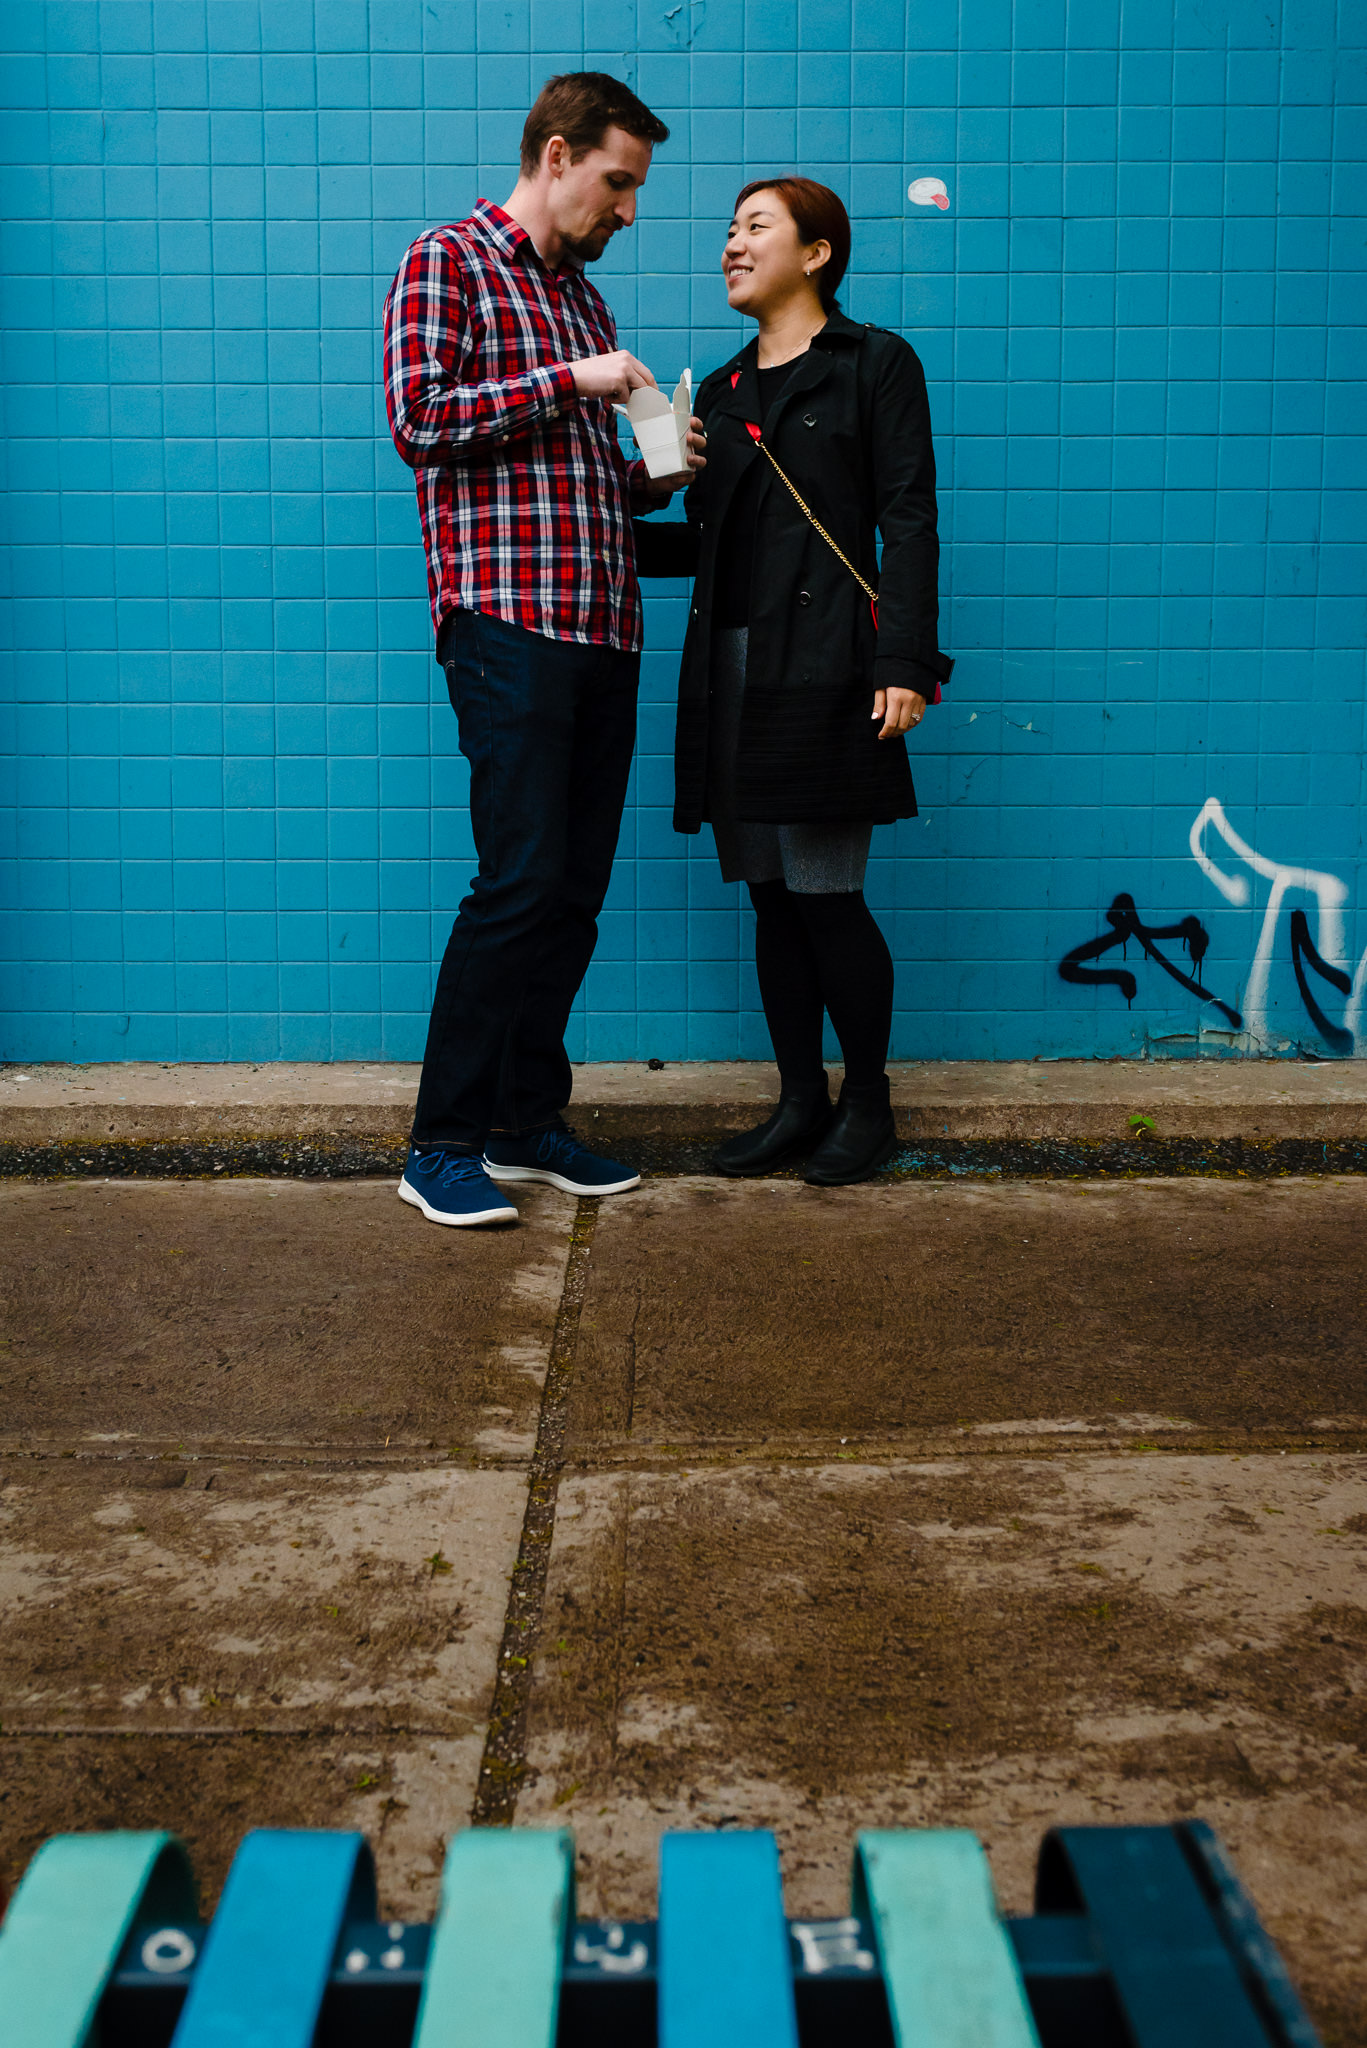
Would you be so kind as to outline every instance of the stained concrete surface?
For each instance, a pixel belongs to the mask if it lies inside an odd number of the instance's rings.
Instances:
[[[470,1817],[525,1496],[527,1468],[576,1204],[548,1190],[518,1191],[519,1226],[452,1238],[397,1202],[392,1181],[351,1185],[255,1182],[0,1184],[0,1875],[13,1882],[45,1836],[70,1827],[172,1826],[186,1838],[209,1904],[243,1833],[252,1825],[362,1826],[380,1851],[386,1910],[425,1918],[433,1912],[445,1840]]]
[[[69,1830],[173,1827],[190,1851],[204,1912],[211,1910],[243,1835],[253,1827],[348,1828],[365,1832],[378,1858],[383,1910],[400,1918],[430,1920],[436,1911],[442,1862],[449,1837],[468,1822],[481,1754],[480,1734],[451,1738],[407,1735],[398,1730],[377,1734],[139,1733],[125,1729],[115,1735],[6,1733],[0,1743],[0,1872],[13,1881],[45,1838]]]
[[[1367,1416],[1367,1180],[1255,1183],[1208,1180],[1111,1184],[960,1182],[816,1190],[788,1180],[742,1183],[694,1179],[648,1184],[630,1205],[603,1209],[584,1305],[571,1425],[576,1452],[587,1457],[619,1445],[866,1435],[1018,1423],[1026,1432],[1066,1420],[1099,1426],[1138,1414],[1151,1429],[1192,1424],[1237,1431]]]
[[[462,1233],[460,1249],[397,1199],[393,1181],[344,1185],[240,1180],[219,1182],[0,1182],[0,1434],[35,1439],[76,1436],[178,1443],[289,1443],[526,1453],[534,1439],[538,1401],[561,1287],[574,1201],[545,1188],[518,1192],[519,1226]]]
[[[444,1736],[468,1736],[483,1724],[522,1516],[524,1488],[519,1472],[451,1469],[308,1471],[158,1461],[134,1466],[62,1459],[9,1466],[0,1492],[0,1599],[7,1617],[0,1680],[0,1719],[7,1728],[179,1730],[417,1727]]]
[[[656,1838],[662,1826],[734,1824],[776,1827],[783,1845],[789,1910],[817,1916],[846,1910],[851,1838],[857,1826],[957,1824],[983,1832],[1007,1909],[1028,1912],[1034,1855],[1045,1827],[1060,1820],[1154,1821],[1199,1811],[1223,1832],[1334,2041],[1364,2039],[1367,1977],[1367,1535],[1361,1458],[1092,1456],[1054,1461],[991,1460],[596,1475],[565,1481],[534,1696],[529,1759],[537,1773],[518,1817],[575,1827],[584,1910],[628,1916],[652,1911]]]
[[[656,1184],[600,1207],[572,1378],[572,1427],[530,1706],[530,1766],[517,1820],[574,1827],[586,1911],[650,1911],[658,1832],[677,1823],[774,1825],[782,1842],[791,1911],[841,1911],[854,1832],[870,1822],[967,1824],[985,1837],[1007,1906],[1025,1909],[1038,1839],[1053,1822],[1207,1816],[1227,1839],[1332,2048],[1366,2040],[1367,1459],[1353,1451],[1364,1421],[1362,1183],[919,1184],[840,1191],[699,1181]],[[0,1630],[0,1873],[12,1880],[43,1836],[69,1826],[172,1825],[188,1837],[209,1901],[248,1825],[360,1825],[376,1844],[384,1911],[431,1916],[445,1839],[471,1812],[574,1203],[520,1192],[521,1226],[496,1233],[439,1232],[400,1206],[390,1183],[11,1183],[0,1191]]]

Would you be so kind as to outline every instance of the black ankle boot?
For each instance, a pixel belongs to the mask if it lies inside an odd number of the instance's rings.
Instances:
[[[889,1082],[886,1074],[877,1085],[857,1088],[843,1085],[833,1123],[824,1139],[809,1159],[803,1179],[816,1186],[840,1186],[862,1181],[887,1162],[900,1147],[890,1100]]]
[[[715,1171],[734,1178],[761,1175],[798,1158],[810,1151],[829,1129],[834,1113],[824,1075],[820,1093],[781,1094],[777,1110],[756,1128],[733,1137],[720,1147],[712,1162]]]

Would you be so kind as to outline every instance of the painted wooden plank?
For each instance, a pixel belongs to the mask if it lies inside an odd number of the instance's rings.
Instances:
[[[1252,1900],[1243,1886],[1217,1833],[1204,1821],[1187,1821],[1174,1824],[1174,1833],[1197,1877],[1246,1981],[1255,1986],[1269,2016],[1277,2048],[1321,2048],[1320,2039],[1274,1943],[1262,1925]]]
[[[207,1934],[173,2040],[173,2048],[310,2048],[344,1920],[373,1920],[376,1909],[373,1860],[363,1835],[341,1831],[259,1830],[246,1835],[230,1869],[220,1903]]]
[[[0,1928],[0,2011],[6,2048],[80,2048],[89,2039],[100,1999],[140,1909],[171,1922],[197,1919],[193,1879],[183,1846],[170,1835],[159,1831],[56,1836],[43,1845],[32,1860]]]
[[[1090,1926],[1093,1942],[1111,1975],[1135,2048],[1266,2048],[1267,2034],[1241,1978],[1235,1959],[1171,1827],[1084,1826],[1051,1830],[1040,1850],[1040,1889],[1047,1894],[1049,1865],[1063,1863]]]
[[[428,1958],[413,2048],[553,2048],[558,2018],[561,1970],[573,1914],[573,1842],[568,1831],[475,1828],[457,1835],[449,1845],[443,1873],[441,1901]]]
[[[1040,2048],[1015,1954],[998,1910],[986,1856],[975,1836],[967,1830],[864,1831],[856,1841],[854,1910],[868,1920],[879,1955],[897,2048]]]
[[[789,1947],[776,1842],[770,1832],[668,1833],[661,1842],[658,1942],[660,2048],[797,2048],[797,2030]]]

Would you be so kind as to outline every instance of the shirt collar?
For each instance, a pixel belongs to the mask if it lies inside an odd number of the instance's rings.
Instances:
[[[558,286],[583,273],[579,264],[567,260],[555,271],[546,265],[528,232],[499,205],[481,198],[477,201],[470,218],[478,234],[509,262],[536,261],[550,281]]]
[[[482,238],[508,259],[515,260],[521,255],[524,247],[534,247],[525,230],[500,206],[482,198],[477,201],[469,220]]]

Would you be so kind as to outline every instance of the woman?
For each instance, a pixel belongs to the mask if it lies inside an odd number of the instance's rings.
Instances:
[[[730,306],[758,322],[758,337],[699,386],[695,408],[706,430],[708,463],[687,491],[688,536],[677,534],[697,574],[682,664],[676,746],[676,829],[690,834],[711,823],[725,880],[745,880],[756,914],[756,971],[780,1075],[780,1103],[762,1125],[727,1142],[714,1162],[727,1175],[758,1175],[809,1153],[805,1179],[822,1186],[863,1180],[897,1149],[886,1067],[893,1003],[893,959],[862,894],[872,826],[916,814],[905,742],[953,666],[938,650],[936,475],[924,375],[915,353],[901,337],[845,319],[835,298],[850,252],[850,220],[834,192],[805,178],[784,177],[748,185],[740,194],[721,260]],[[844,1057],[845,1081],[833,1110],[822,1058],[823,1014],[829,1014]],[[640,529],[644,573],[663,572],[666,529]]]

